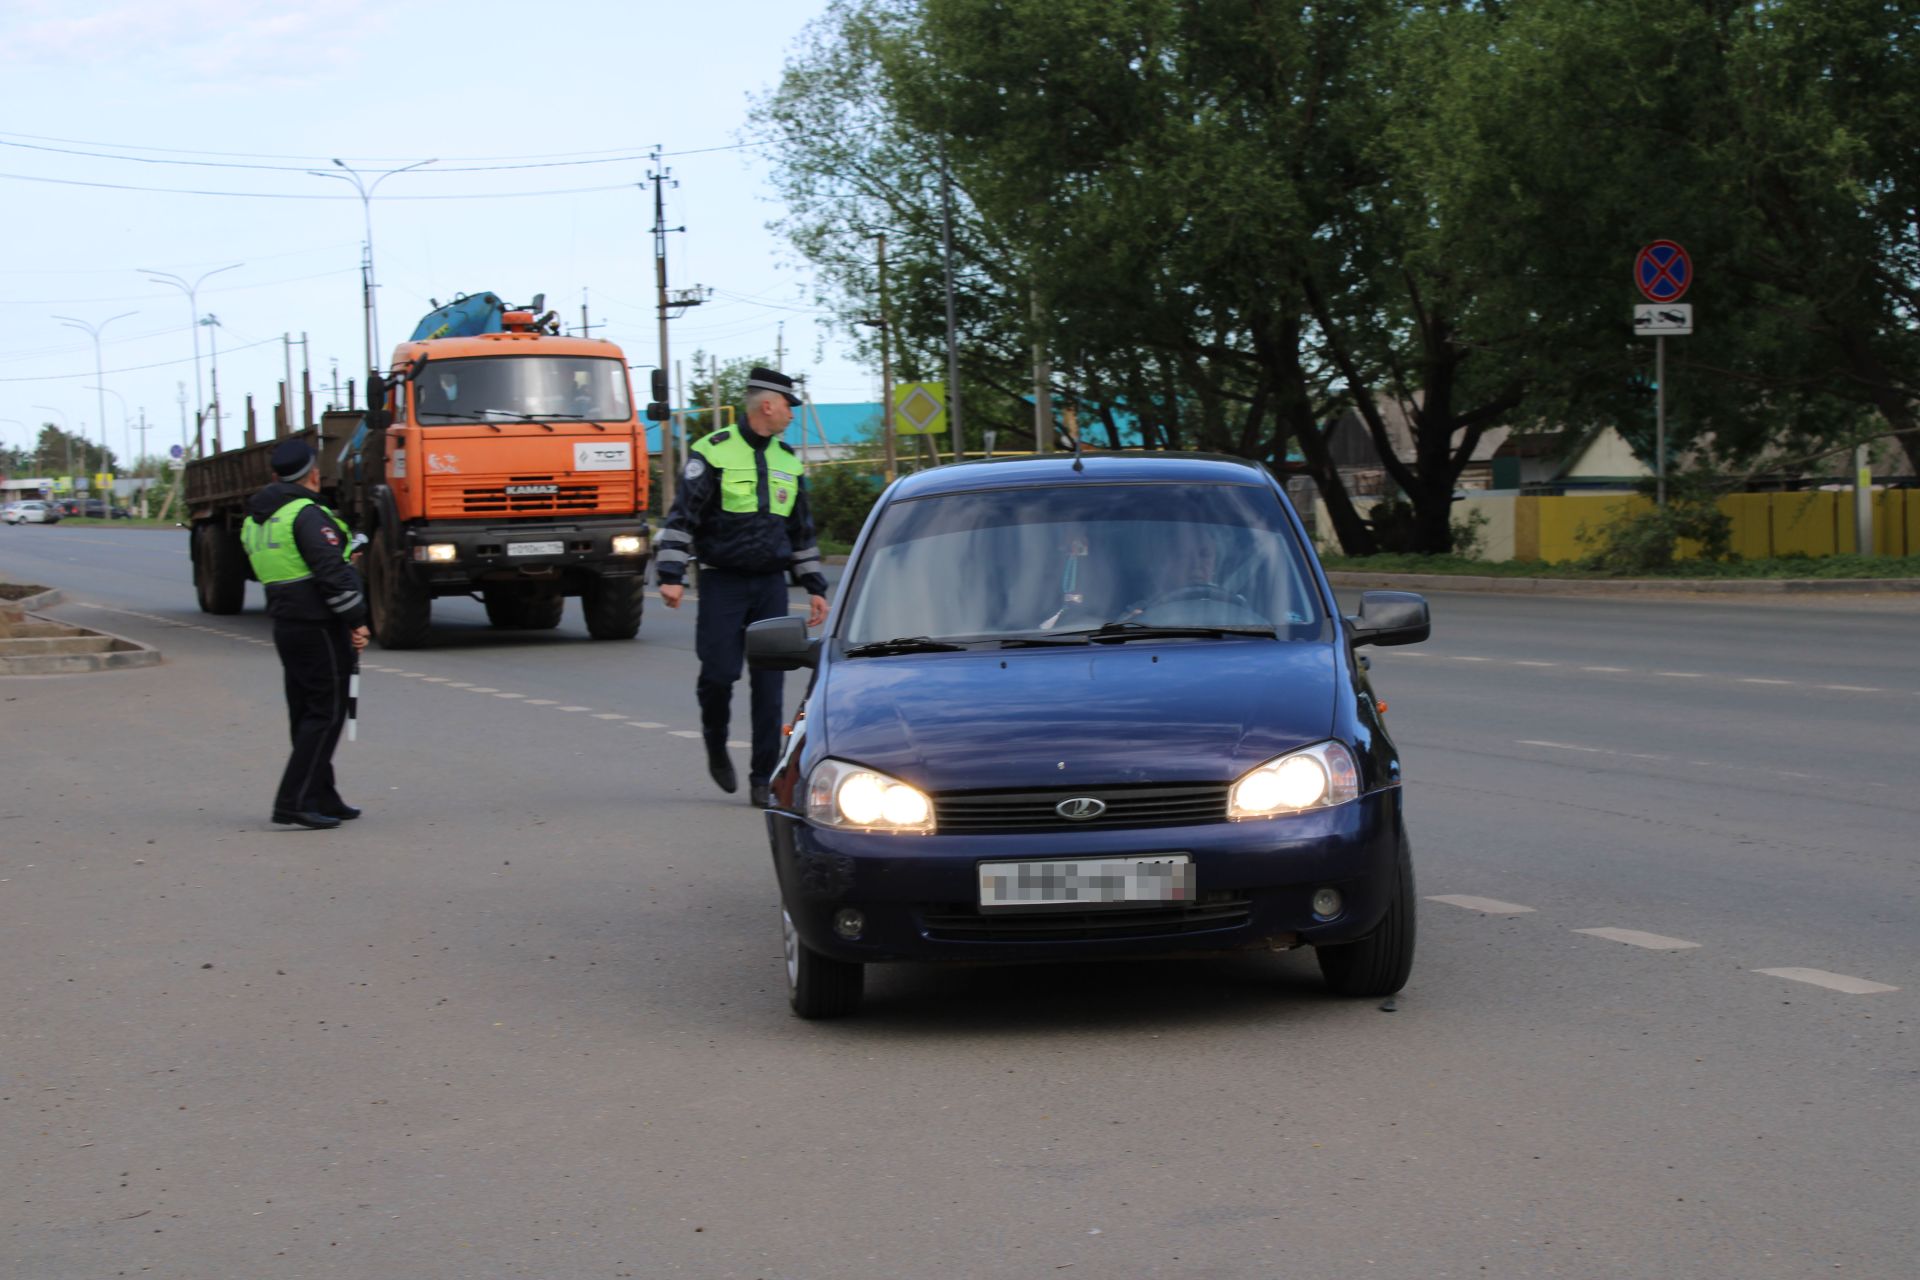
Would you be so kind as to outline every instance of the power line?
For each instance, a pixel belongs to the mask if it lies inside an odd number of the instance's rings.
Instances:
[[[16,383],[61,380],[96,376],[93,371],[74,374],[0,378],[0,383]],[[101,375],[127,373],[173,366],[192,362],[193,356],[158,363],[100,371]],[[224,349],[222,355],[280,342],[282,338],[276,335],[267,339]]]
[[[62,185],[153,193],[221,197],[335,201],[360,199],[357,194],[338,195],[260,192],[244,192],[185,189],[87,181],[0,172],[0,179],[6,179]],[[593,187],[528,191],[447,194],[437,195],[383,195],[382,201],[480,200],[502,198],[519,198],[632,190],[638,186],[634,182]]]
[[[0,300],[0,306],[77,305],[96,303],[111,303],[152,300],[157,294],[150,292],[139,295],[70,299],[48,299]],[[276,280],[229,286],[205,291],[210,294],[269,287],[347,274],[358,273],[359,267],[349,267]]]
[[[331,156],[234,152],[102,142],[6,132],[0,134],[0,145],[58,153],[140,162],[295,171],[330,161]],[[593,164],[652,158],[652,147],[629,146],[602,150],[491,157],[445,157],[455,163],[472,162],[473,168],[441,167],[437,172],[452,172],[551,167],[570,164]],[[217,156],[237,160],[289,160],[293,165],[245,165],[198,159],[169,160],[121,154],[132,150],[191,157]],[[748,142],[660,153],[670,157],[714,153],[768,145],[771,140],[753,140]],[[355,164],[406,163],[418,157],[355,157]],[[52,143],[102,149],[98,151],[73,151],[44,144]]]

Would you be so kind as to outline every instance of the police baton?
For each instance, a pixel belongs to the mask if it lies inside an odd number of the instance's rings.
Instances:
[[[360,677],[360,649],[353,648],[346,707],[346,737],[348,741],[357,741],[357,711]],[[349,545],[349,557],[359,553],[369,540],[364,533],[355,533]]]

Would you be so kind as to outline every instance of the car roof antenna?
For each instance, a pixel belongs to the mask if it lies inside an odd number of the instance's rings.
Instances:
[[[1084,470],[1081,453],[1081,445],[1077,430],[1066,437],[1074,459],[1072,468],[1076,473]]]

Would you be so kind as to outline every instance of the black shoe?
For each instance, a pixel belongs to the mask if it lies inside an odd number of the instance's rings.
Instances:
[[[724,746],[716,748],[709,746],[708,751],[709,774],[723,792],[731,794],[737,791],[738,787],[737,775]]]
[[[357,819],[363,812],[361,808],[342,802],[337,804],[324,806],[318,811],[326,816],[345,821]]]
[[[341,819],[324,813],[309,811],[297,811],[274,809],[271,820],[274,824],[285,825],[295,825],[318,830],[338,828],[341,824]]]
[[[757,808],[766,808],[770,802],[770,788],[767,782],[749,782],[749,800],[751,805]]]

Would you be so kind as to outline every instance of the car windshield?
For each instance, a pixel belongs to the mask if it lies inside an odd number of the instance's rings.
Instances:
[[[455,422],[492,422],[533,419],[624,421],[632,417],[623,362],[609,358],[562,356],[506,356],[501,357],[429,360],[414,379],[414,417],[427,427]]]
[[[1323,638],[1326,618],[1305,558],[1275,492],[1263,486],[1216,484],[1088,484],[949,494],[897,502],[886,508],[867,543],[849,590],[839,641],[850,651],[866,644],[874,653],[907,651],[940,640],[1070,643],[1124,638],[1171,629],[1193,634],[1269,634],[1291,640]]]

